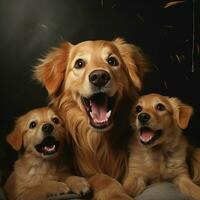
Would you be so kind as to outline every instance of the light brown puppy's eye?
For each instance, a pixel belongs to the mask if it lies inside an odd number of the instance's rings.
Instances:
[[[60,122],[60,121],[57,117],[53,117],[55,118],[52,118],[52,120],[55,124],[59,124]]]
[[[140,113],[142,111],[142,107],[139,105],[137,105],[135,109],[136,113]]]
[[[37,125],[38,124],[34,121],[32,121],[29,125],[30,130],[31,129],[34,129]]]
[[[159,111],[163,111],[166,110],[165,106],[162,104],[160,103],[156,105],[156,109]]]
[[[75,62],[75,66],[74,66],[76,69],[80,69],[84,67],[86,63],[85,62],[83,59],[79,59]]]
[[[110,57],[107,59],[107,63],[111,66],[118,66],[118,62],[116,58],[114,57]]]

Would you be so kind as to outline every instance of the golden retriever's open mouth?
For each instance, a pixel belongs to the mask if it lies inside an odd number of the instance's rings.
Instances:
[[[140,136],[139,136],[141,143],[146,145],[151,144],[156,140],[160,138],[162,131],[163,130],[156,130],[156,131],[148,127],[142,127],[140,130]]]
[[[112,125],[112,112],[116,99],[117,94],[111,97],[110,97],[105,93],[98,93],[93,95],[89,98],[82,97],[82,102],[87,113],[90,119],[90,124],[93,128],[102,130],[110,128]]]
[[[55,154],[57,151],[59,146],[59,142],[54,138],[56,137],[50,136],[49,136],[45,138],[44,139],[41,143],[36,145],[35,148],[37,151],[38,152],[44,155],[45,156],[47,156]]]

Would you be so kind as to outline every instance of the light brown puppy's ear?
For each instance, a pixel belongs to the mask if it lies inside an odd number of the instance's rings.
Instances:
[[[126,66],[127,71],[132,82],[139,91],[141,90],[142,84],[142,80],[145,72],[147,68],[147,62],[145,58],[142,53],[141,49],[136,46],[135,45],[126,43],[123,39],[119,38],[118,38],[113,41],[114,43],[117,47]]]
[[[70,50],[71,44],[69,43],[63,43],[59,48],[55,48],[47,54],[44,58],[40,60],[40,64],[35,67],[34,74],[34,78],[35,78],[45,86],[49,94],[50,95],[54,95],[59,89],[61,85],[63,80],[64,80],[64,76],[66,68],[68,56]]]
[[[14,130],[8,135],[7,135],[6,139],[8,143],[12,146],[14,150],[19,151],[22,146],[23,140],[23,131],[21,129],[20,122],[21,124],[20,120],[21,121],[19,118],[16,122]]]
[[[170,98],[170,100],[174,109],[174,112],[175,118],[179,127],[182,129],[188,128],[187,127],[188,125],[191,117],[193,113],[193,109],[192,107],[181,102],[178,98],[172,98],[174,97]]]

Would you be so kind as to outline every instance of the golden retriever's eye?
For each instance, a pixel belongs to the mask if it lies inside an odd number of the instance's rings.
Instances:
[[[156,109],[159,111],[163,111],[166,110],[165,106],[162,104],[160,103],[156,105]]]
[[[82,59],[78,59],[77,61],[76,59],[75,66],[73,66],[77,69],[83,68],[85,65],[86,64],[84,60]]]
[[[57,117],[53,117],[55,118],[52,118],[52,120],[55,124],[59,124],[60,122],[60,121]]]
[[[34,121],[32,121],[29,125],[30,130],[31,129],[34,129],[37,125],[38,124]]]
[[[116,58],[111,56],[111,58],[110,56],[107,60],[107,63],[111,66],[118,66],[118,62]]]
[[[137,105],[135,109],[136,113],[140,113],[142,111],[142,107],[139,105]]]

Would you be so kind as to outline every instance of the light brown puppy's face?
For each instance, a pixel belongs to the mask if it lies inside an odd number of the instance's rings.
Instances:
[[[125,42],[121,39],[117,39],[113,41],[106,41],[102,40],[94,41],[87,41],[74,45],[66,43],[60,48],[48,54],[46,58],[42,60],[42,64],[36,67],[36,76],[45,86],[52,97],[59,95],[65,95],[68,91],[72,96],[73,100],[76,101],[81,110],[85,113],[91,126],[98,130],[104,131],[109,129],[112,125],[112,116],[119,100],[125,93],[134,97],[141,88],[141,81],[146,63],[138,48]]]
[[[141,143],[149,146],[153,146],[167,142],[169,138],[173,138],[177,135],[174,134],[180,134],[180,129],[185,129],[188,125],[190,118],[192,114],[192,107],[182,103],[179,99],[175,98],[171,98],[157,94],[150,94],[141,97],[138,102],[136,106],[134,106],[134,113],[136,113],[135,118],[131,119],[135,122],[133,124],[137,131],[137,135]]]
[[[38,157],[42,157],[46,159],[58,156],[58,155],[63,148],[65,139],[65,134],[62,120],[58,116],[54,111],[46,107],[35,109],[31,111],[20,117],[17,121],[14,129],[7,137],[7,141],[11,144],[14,149],[18,151],[23,147],[25,149],[25,153],[31,153]]]

